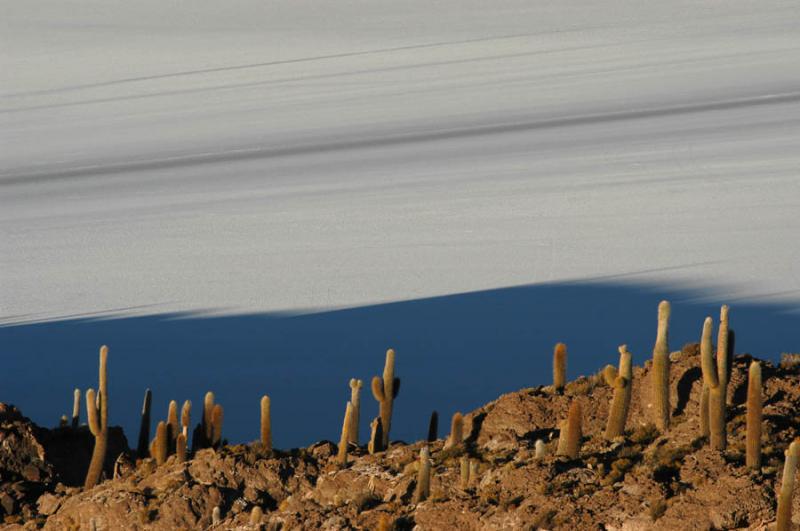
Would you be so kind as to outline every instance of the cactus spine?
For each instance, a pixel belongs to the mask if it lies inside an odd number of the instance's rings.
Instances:
[[[353,408],[352,403],[348,401],[346,407],[341,436],[338,451],[337,458],[339,465],[343,467],[347,465],[349,433],[351,425]]]
[[[569,411],[566,423],[566,429],[562,431],[563,443],[563,448],[561,440],[559,442],[559,450],[558,454],[575,460],[579,456],[582,434],[582,409],[579,401],[573,401]]]
[[[414,495],[414,502],[417,503],[424,501],[430,494],[430,482],[431,464],[429,447],[425,446],[420,452],[419,459],[419,464],[416,489]]]
[[[370,455],[383,450],[382,441],[383,441],[382,428],[382,423],[380,417],[376,417],[370,424],[371,432],[370,440],[368,444],[368,450]]]
[[[169,453],[169,431],[167,423],[163,421],[159,421],[156,428],[156,434],[154,446],[154,454],[153,456],[159,466],[165,463]]]
[[[554,348],[553,361],[553,386],[555,391],[560,393],[563,392],[566,382],[567,349],[565,343],[557,343]]]
[[[431,414],[429,422],[427,441],[432,442],[438,439],[438,412],[434,410]]]
[[[73,407],[72,420],[71,425],[73,429],[77,429],[79,425],[80,409],[80,402],[81,392],[79,388],[75,388],[73,394]]]
[[[798,452],[800,452],[800,443],[793,441],[785,452],[785,460],[782,481],[779,495],[778,497],[776,531],[790,531],[792,527],[792,502],[798,456]]]
[[[140,458],[144,458],[148,453],[148,445],[150,438],[151,407],[152,397],[152,391],[148,388],[145,392],[142,408],[141,415],[139,435],[137,447],[137,456]]]
[[[358,445],[359,439],[360,411],[360,392],[363,385],[363,381],[358,379],[351,379],[349,383],[351,390],[351,402],[353,410],[351,418],[351,425],[349,429],[349,442]]]
[[[619,347],[620,358],[618,375],[614,378],[612,385],[614,389],[613,397],[605,434],[607,439],[623,436],[631,398],[632,380],[632,357],[625,344]]]
[[[382,431],[382,447],[387,449],[389,442],[389,433],[391,425],[391,419],[393,407],[393,402],[399,391],[400,383],[400,379],[394,376],[395,360],[395,350],[389,349],[386,354],[386,360],[382,379],[376,375],[371,382],[372,392],[376,400],[379,402]]]
[[[460,412],[456,412],[453,416],[451,422],[451,430],[447,442],[446,440],[445,448],[449,448],[457,446],[461,444],[463,440],[463,416]]]
[[[261,398],[260,405],[260,433],[261,443],[265,451],[270,452],[272,451],[271,418],[271,404],[270,399],[266,394]]]
[[[87,404],[87,413],[90,430],[96,439],[89,467],[85,481],[85,488],[92,488],[99,482],[103,469],[107,450],[108,432],[108,400],[107,377],[107,365],[108,349],[105,345],[100,348],[99,361],[99,390],[97,397],[91,388],[86,394]]]
[[[671,310],[669,301],[663,300],[658,306],[658,324],[656,341],[653,352],[652,381],[654,416],[654,423],[661,432],[665,432],[669,429],[670,417],[670,400],[669,387],[670,365],[668,341],[668,327]]]
[[[705,386],[709,389],[708,410],[708,421],[710,436],[710,444],[712,449],[722,451],[726,449],[726,433],[724,403],[725,398],[720,379],[719,358],[716,364],[713,356],[711,339],[713,324],[712,317],[707,317],[704,322],[701,340],[701,365]]]
[[[749,367],[747,401],[746,426],[746,464],[750,469],[759,470],[761,466],[761,444],[762,422],[762,381],[761,366],[757,361],[753,361]]]

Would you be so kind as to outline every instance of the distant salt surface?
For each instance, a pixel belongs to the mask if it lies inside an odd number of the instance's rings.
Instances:
[[[287,401],[298,384],[334,394],[350,376],[378,374],[386,346],[397,346],[402,384],[397,436],[413,436],[411,408],[446,410],[478,405],[506,389],[547,380],[547,366],[529,360],[532,351],[547,352],[555,341],[578,342],[574,374],[612,360],[618,341],[637,343],[645,356],[658,299],[675,295],[686,309],[682,339],[693,339],[700,319],[722,300],[742,307],[739,324],[771,338],[754,348],[789,349],[800,296],[800,38],[796,28],[800,7],[795,1],[702,3],[692,2],[386,2],[190,2],[6,2],[0,22],[0,324],[0,352],[17,370],[0,375],[0,387],[37,419],[60,414],[23,384],[23,376],[52,371],[52,400],[69,400],[71,385],[91,386],[98,344],[112,345],[112,361],[130,369],[111,391],[135,403],[146,385],[165,400],[215,390],[247,389],[241,397],[228,396],[230,423],[258,404],[259,383]],[[324,425],[336,432],[344,406],[329,397],[330,409],[314,410],[312,399],[293,398],[293,409],[319,422],[294,430],[289,442],[306,442]],[[600,320],[591,344],[583,332],[560,327],[554,318]],[[642,313],[641,328],[614,328],[608,318],[631,319],[631,307]],[[489,355],[508,366],[472,365]]]

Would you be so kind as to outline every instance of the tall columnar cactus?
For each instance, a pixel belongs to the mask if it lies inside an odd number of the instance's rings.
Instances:
[[[371,454],[382,451],[383,447],[382,423],[380,417],[376,417],[370,424],[371,432],[370,439],[368,445],[368,452]]]
[[[371,385],[372,392],[375,398],[379,403],[383,438],[382,443],[383,448],[387,448],[389,443],[389,436],[393,406],[393,402],[398,394],[400,385],[400,379],[394,376],[395,362],[395,350],[389,349],[386,354],[386,360],[382,379],[376,375],[372,380]]]
[[[349,429],[349,442],[358,445],[359,439],[360,411],[360,392],[363,386],[363,381],[358,379],[352,378],[349,383],[351,390],[351,400],[350,400],[353,409],[351,417],[351,425]]]
[[[414,503],[419,503],[427,499],[430,494],[430,484],[431,462],[429,449],[426,445],[420,452],[419,459],[419,464],[416,487],[414,495]]]
[[[465,455],[460,458],[460,488],[463,490],[468,488],[470,483],[470,462],[468,457]]]
[[[719,375],[725,368],[719,368],[719,359],[715,361],[713,356],[711,336],[712,336],[713,321],[711,317],[707,317],[704,322],[701,340],[701,365],[705,386],[709,389],[708,411],[710,439],[711,448],[720,451],[724,451],[727,444],[724,401],[725,392],[722,387]]]
[[[776,531],[790,531],[792,527],[792,503],[797,465],[798,455],[800,451],[800,443],[797,441],[793,441],[785,452],[785,460],[780,491],[778,497]]]
[[[554,348],[553,361],[553,387],[556,392],[563,392],[566,382],[567,350],[565,343],[557,343]]]
[[[169,449],[169,453],[174,453],[176,446],[177,435],[180,431],[180,427],[177,410],[177,403],[175,400],[171,400],[168,407],[167,424]]]
[[[222,438],[222,430],[224,414],[223,407],[219,404],[215,404],[212,411],[211,420],[211,438],[210,440],[212,448],[217,449],[221,446]]]
[[[670,365],[668,341],[668,327],[671,310],[669,301],[661,301],[658,308],[658,318],[657,337],[653,352],[652,377],[652,388],[654,423],[660,431],[665,432],[669,429],[670,419],[670,398],[669,387]]]
[[[434,410],[430,417],[428,430],[427,441],[432,442],[438,439],[438,412]]]
[[[100,348],[99,361],[99,391],[96,397],[93,389],[89,389],[86,394],[87,406],[87,414],[90,430],[95,439],[95,443],[84,486],[88,489],[93,487],[99,482],[103,469],[107,450],[108,434],[108,402],[107,369],[108,348],[104,345]]]
[[[188,441],[188,430],[191,424],[191,410],[192,404],[190,400],[186,400],[183,405],[181,411],[181,420],[180,418],[181,432]]]
[[[163,421],[159,421],[156,428],[156,435],[153,448],[153,453],[152,457],[156,460],[157,465],[161,465],[165,463],[169,454],[169,431],[168,424]]]
[[[213,392],[209,391],[204,395],[204,400],[202,424],[205,438],[208,444],[212,441],[213,432],[212,416],[215,404],[215,396]]]
[[[761,466],[761,455],[762,411],[763,404],[762,399],[762,380],[761,367],[758,361],[753,361],[749,367],[747,401],[746,404],[747,411],[746,418],[746,466],[754,470],[759,470]]]
[[[80,420],[80,402],[81,392],[79,388],[75,388],[73,394],[73,409],[71,425],[72,429],[77,429],[79,425]]]
[[[558,455],[565,456],[575,460],[578,457],[580,450],[582,434],[582,409],[579,401],[575,400],[571,405],[566,422],[565,431],[562,435],[564,437],[563,444],[559,444],[560,447]]]
[[[271,404],[269,396],[265,395],[261,397],[260,406],[260,435],[261,443],[265,451],[272,452],[271,414]]]
[[[141,413],[140,426],[137,448],[137,456],[142,459],[148,455],[148,446],[150,438],[151,409],[152,397],[152,391],[148,388],[145,392]]]
[[[606,428],[605,437],[610,440],[623,435],[628,414],[632,391],[632,357],[625,344],[619,347],[620,356],[619,369],[616,377],[613,381],[614,392]]]
[[[349,433],[351,426],[353,408],[352,403],[348,401],[346,407],[346,408],[338,450],[337,459],[339,465],[343,467],[347,465],[347,461],[349,438]]]
[[[455,447],[459,445],[463,442],[463,416],[460,412],[456,412],[453,416],[451,422],[451,429],[450,434],[446,442],[444,447],[447,448]]]

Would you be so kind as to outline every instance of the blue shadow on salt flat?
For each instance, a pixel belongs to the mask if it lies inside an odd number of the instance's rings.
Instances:
[[[397,350],[397,374],[402,380],[392,428],[392,438],[410,441],[424,437],[430,412],[438,409],[444,431],[454,410],[470,411],[503,393],[550,382],[552,347],[559,340],[569,344],[569,377],[592,373],[605,364],[617,362],[617,345],[627,343],[639,365],[650,356],[655,333],[657,304],[663,297],[673,301],[670,343],[673,350],[698,339],[704,316],[718,317],[718,302],[700,293],[666,287],[603,282],[571,282],[506,288],[306,314],[267,313],[217,317],[170,314],[99,319],[75,319],[0,327],[0,351],[4,363],[0,381],[0,401],[12,402],[39,424],[55,425],[60,415],[70,413],[72,389],[97,386],[97,354],[100,344],[109,344],[110,421],[122,425],[132,446],[138,434],[138,416],[145,387],[153,388],[154,419],[166,417],[168,400],[191,399],[197,420],[205,390],[214,390],[225,411],[224,435],[233,442],[251,441],[258,437],[259,399],[263,393],[272,397],[274,439],[277,447],[301,446],[322,439],[338,440],[351,377],[363,378],[361,438],[366,439],[369,419],[378,413],[369,389],[369,378],[381,373],[387,346]],[[786,351],[800,351],[800,314],[795,306],[776,304],[732,304],[731,325],[737,332],[737,350],[774,360]]]

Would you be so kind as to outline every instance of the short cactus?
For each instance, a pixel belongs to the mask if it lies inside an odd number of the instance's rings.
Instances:
[[[371,382],[372,392],[375,398],[379,402],[380,408],[380,414],[382,426],[382,444],[383,448],[387,448],[389,443],[389,434],[391,426],[391,420],[394,400],[399,393],[400,379],[394,376],[395,362],[395,350],[389,349],[386,354],[386,360],[382,379],[376,375]]]
[[[73,409],[71,425],[72,429],[76,429],[79,427],[80,409],[80,402],[81,392],[79,388],[75,388],[73,392]]]
[[[261,443],[265,451],[272,452],[271,416],[271,402],[269,396],[265,395],[261,397],[260,406],[260,435]]]
[[[553,387],[555,391],[560,393],[564,390],[566,383],[567,350],[567,346],[563,343],[557,343],[554,348],[553,361]]]
[[[777,511],[776,531],[790,531],[792,528],[792,503],[798,457],[798,453],[800,453],[800,443],[797,441],[793,441],[785,452],[785,460],[780,491],[778,496]]]
[[[746,466],[754,470],[759,470],[761,466],[761,455],[762,411],[763,404],[762,399],[762,380],[761,367],[758,361],[753,361],[749,368],[746,410]]]
[[[181,429],[181,433],[188,439],[188,430],[191,424],[191,409],[192,405],[191,401],[186,400],[183,405],[181,411],[181,417],[180,421]]]
[[[469,458],[465,455],[460,458],[460,488],[463,490],[469,488],[470,478],[470,465]]]
[[[156,428],[156,433],[155,442],[153,448],[154,452],[152,457],[156,460],[157,465],[161,465],[165,463],[169,454],[169,431],[168,424],[163,421],[159,421]]]
[[[438,440],[438,412],[434,410],[431,414],[429,421],[427,440],[428,442],[432,442]]]
[[[250,514],[249,522],[251,526],[256,526],[260,525],[263,518],[263,509],[259,506],[254,506]]]
[[[351,390],[351,400],[350,400],[353,409],[351,417],[351,425],[349,429],[349,441],[355,445],[358,445],[359,439],[360,411],[360,392],[363,385],[363,381],[358,379],[352,378],[349,383]]]
[[[175,400],[171,400],[168,407],[167,424],[169,449],[169,453],[174,453],[176,445],[177,435],[180,431],[180,427],[177,410],[177,403]]]
[[[151,411],[152,393],[148,387],[145,392],[141,414],[140,427],[137,448],[137,456],[140,458],[144,458],[148,453],[148,445],[150,438]]]
[[[211,442],[211,448],[217,449],[221,446],[222,438],[222,431],[224,412],[223,407],[219,404],[215,404],[212,411],[211,420],[212,431]]]
[[[430,485],[431,463],[429,447],[426,446],[420,451],[418,473],[417,478],[417,482],[414,495],[414,503],[419,503],[427,499],[430,494]]]
[[[349,438],[349,433],[351,426],[353,408],[352,403],[348,401],[346,407],[341,436],[338,449],[337,460],[339,465],[343,467],[347,465],[347,461]]]
[[[671,310],[669,301],[661,301],[658,308],[658,318],[657,337],[653,352],[652,377],[652,392],[654,423],[661,432],[665,432],[669,429],[670,419],[670,396],[669,387],[670,365],[668,341],[668,327]]]
[[[719,366],[719,358],[716,363],[713,357],[711,337],[713,325],[712,317],[707,317],[704,322],[701,340],[701,365],[705,386],[709,389],[708,410],[708,421],[710,436],[710,444],[712,449],[720,451],[725,450],[727,441],[726,436],[725,409],[724,410],[725,393],[721,384],[720,375],[725,369]]]
[[[559,446],[560,446],[558,455],[564,456],[574,460],[579,456],[582,434],[582,409],[580,403],[576,400],[571,405],[566,422],[566,429],[562,431],[563,443],[563,448],[560,440]]]
[[[222,516],[221,515],[221,510],[220,506],[215,506],[212,511],[212,525],[217,525],[221,523]]]
[[[368,452],[371,454],[382,451],[383,447],[382,422],[380,417],[377,417],[370,423],[371,431],[370,439],[368,445]]]
[[[96,397],[93,389],[89,389],[86,394],[87,406],[87,414],[90,430],[95,439],[95,443],[84,486],[88,489],[93,487],[99,482],[103,469],[107,450],[108,434],[108,404],[107,367],[108,349],[105,345],[100,348],[99,361],[99,391]]]
[[[451,422],[451,429],[449,437],[445,444],[445,448],[451,448],[460,445],[463,441],[463,416],[460,412],[456,412],[453,416]]]
[[[546,455],[546,445],[542,439],[537,439],[534,446],[534,459],[543,459]]]
[[[632,391],[632,357],[625,344],[619,347],[620,357],[619,370],[613,372],[618,373],[612,381],[614,392],[606,428],[605,437],[610,440],[623,435],[627,418]]]
[[[176,441],[176,456],[177,462],[181,463],[186,461],[187,455],[187,439],[185,433],[182,432],[177,435]]]

